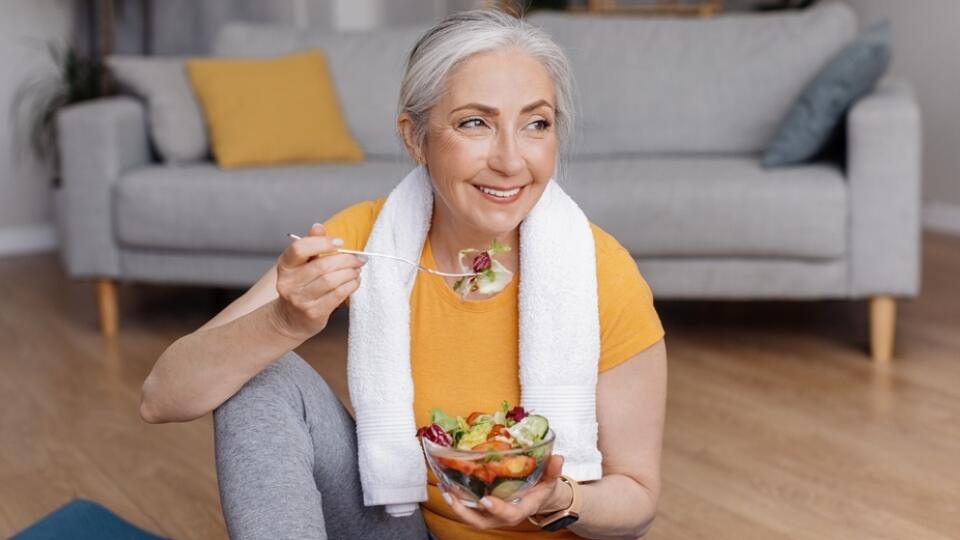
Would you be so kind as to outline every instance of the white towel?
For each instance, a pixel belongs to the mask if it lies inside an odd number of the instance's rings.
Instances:
[[[600,479],[602,456],[597,448],[596,389],[600,349],[595,250],[588,219],[574,201],[551,179],[539,201],[520,225],[519,340],[521,405],[548,418],[556,434],[554,452],[565,457],[563,472],[579,481]],[[415,512],[418,502],[426,500],[426,464],[417,438],[413,407],[414,390],[410,364],[410,297],[416,276],[414,267],[390,260],[377,260],[361,269],[361,285],[351,298],[348,352],[348,386],[356,417],[360,474],[365,506],[384,505],[391,516],[404,516]],[[434,190],[424,166],[418,166],[390,193],[374,225],[365,249],[419,261],[432,216]]]

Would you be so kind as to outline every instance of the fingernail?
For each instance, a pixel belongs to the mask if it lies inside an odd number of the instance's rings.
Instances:
[[[321,223],[317,222],[315,222],[311,227],[311,228],[315,227],[319,225],[321,225]]]
[[[334,238],[332,241],[333,245],[337,246],[338,247],[342,246],[344,243],[342,239],[340,238]]]
[[[482,504],[485,508],[489,509],[493,507],[493,502],[487,497],[485,497],[480,500],[480,504]]]
[[[452,506],[452,499],[451,495],[443,491],[442,496],[444,500],[448,505]]]
[[[361,262],[365,264],[368,260],[368,257],[364,255],[357,255],[357,257]]]

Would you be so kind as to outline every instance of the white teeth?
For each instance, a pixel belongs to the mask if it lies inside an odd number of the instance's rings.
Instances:
[[[507,198],[511,197],[515,195],[519,192],[521,188],[515,188],[509,191],[501,191],[488,188],[481,186],[477,186],[482,192],[498,197],[503,198]]]

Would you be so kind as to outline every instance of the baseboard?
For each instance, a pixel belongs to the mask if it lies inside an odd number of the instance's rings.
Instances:
[[[923,212],[923,225],[925,229],[933,231],[960,235],[960,205],[954,204],[935,202],[929,202],[924,205]]]
[[[0,228],[0,257],[54,251],[58,245],[55,226],[51,223],[20,227],[12,227]]]

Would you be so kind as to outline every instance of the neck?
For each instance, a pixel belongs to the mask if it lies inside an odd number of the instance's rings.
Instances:
[[[495,238],[499,243],[511,247],[510,251],[498,255],[497,259],[509,269],[515,272],[517,268],[519,240],[519,226],[510,231],[500,234],[479,230],[457,220],[443,207],[441,202],[435,200],[429,238],[434,258],[439,270],[446,271],[459,271],[458,251],[468,248],[483,250],[487,249]]]

